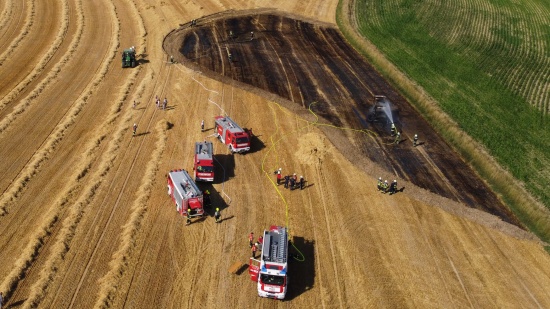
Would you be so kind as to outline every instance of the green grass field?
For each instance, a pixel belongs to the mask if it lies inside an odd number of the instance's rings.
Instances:
[[[550,208],[550,125],[549,121],[550,101],[550,0],[458,0],[454,1],[384,0],[356,0],[355,5],[355,16],[359,32],[374,44],[387,58],[438,102],[442,110],[458,123],[461,129],[484,145],[490,154],[517,179],[524,183],[528,191]]]

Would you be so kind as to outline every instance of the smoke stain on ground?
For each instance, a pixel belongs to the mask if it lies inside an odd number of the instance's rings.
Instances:
[[[338,30],[331,25],[312,21],[299,20],[273,12],[252,14],[248,11],[248,15],[238,16],[214,15],[199,21],[196,27],[183,26],[171,32],[165,39],[163,44],[164,50],[178,62],[202,70],[213,71],[209,76],[247,87],[259,88],[305,108],[312,102],[317,102],[311,110],[335,126],[357,129],[368,129],[373,135],[347,135],[349,147],[360,147],[363,155],[386,169],[388,174],[383,177],[403,179],[437,194],[498,216],[505,221],[522,227],[519,221],[494,193],[404,98],[381,77],[376,70],[349,46]],[[366,121],[375,101],[374,95],[385,95],[391,103],[391,117],[378,117],[375,121]],[[387,118],[392,118],[401,134],[402,143],[396,144],[390,134],[391,121]],[[419,134],[421,145],[413,148],[412,141],[413,134]]]

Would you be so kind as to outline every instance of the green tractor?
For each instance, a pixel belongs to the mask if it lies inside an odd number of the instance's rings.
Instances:
[[[132,48],[126,49],[123,51],[122,56],[122,68],[131,67],[135,67],[137,62],[136,61],[135,50],[132,46]]]

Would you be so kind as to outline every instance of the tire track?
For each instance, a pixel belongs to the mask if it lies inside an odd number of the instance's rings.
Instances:
[[[327,205],[324,194],[319,194],[321,200],[321,204],[323,208],[324,218],[327,233],[327,237],[329,245],[333,270],[335,278],[339,278],[338,272],[338,268],[336,262],[337,259],[335,254],[335,250],[332,237],[332,232],[333,230],[328,219],[329,218],[329,214],[327,209]],[[338,303],[340,308],[345,308],[343,301],[342,294],[339,282],[335,282],[337,294]],[[327,179],[323,175],[321,166],[316,167],[317,175],[317,179],[322,180]],[[330,192],[330,190],[324,190],[324,192]],[[318,262],[320,265],[320,260]]]
[[[109,224],[122,196],[122,193],[134,168],[137,159],[142,149],[145,139],[142,139],[132,161],[131,165],[127,172],[124,182],[116,201],[113,207],[108,220],[99,239],[96,244],[92,253],[89,257],[84,270],[71,300],[69,307],[73,307],[85,277],[86,276],[91,265],[91,263],[98,249],[107,227]],[[112,285],[112,282],[107,282],[107,276],[113,277],[115,272],[113,268],[122,267],[120,263],[124,262],[125,257],[118,260],[119,263],[114,265],[111,270],[103,277],[106,279],[101,279],[101,290],[100,297],[96,302],[96,306],[102,307],[106,306],[110,303],[113,290],[105,285]],[[151,116],[145,129],[149,130],[153,121],[156,110]],[[167,77],[164,82],[161,93],[163,93],[169,78],[170,70],[169,66]],[[166,65],[162,65],[162,66],[155,84],[157,84],[162,74],[162,70]],[[107,192],[112,192],[112,188],[115,183],[114,179]],[[107,194],[101,206],[107,202]],[[130,250],[134,247],[124,247]],[[151,102],[152,94],[150,98],[147,102]],[[146,104],[146,108],[149,108],[150,104]],[[126,152],[121,155],[125,158]],[[120,268],[119,269],[124,273],[124,269]],[[123,256],[123,250],[119,253]],[[140,220],[135,222],[141,223],[141,217]],[[98,218],[94,218],[94,222]],[[135,211],[142,211],[138,209]]]
[[[113,139],[109,144],[106,151],[106,157],[102,159],[99,169],[92,177],[92,179],[97,179],[97,181],[91,185],[89,185],[87,190],[91,194],[101,186],[105,178],[112,168],[114,163],[114,161],[119,154],[117,151],[120,147],[120,143],[123,139],[127,130],[128,124],[131,120],[131,115],[127,115],[119,125],[116,132],[113,135]],[[114,107],[111,115],[102,127],[104,132],[101,135],[97,140],[102,140],[107,136],[111,126],[119,116],[122,105],[127,91],[124,91],[123,97],[119,101],[119,105]],[[59,286],[52,303],[55,304],[59,294],[59,290],[63,287],[67,279],[68,272],[66,273]],[[135,96],[138,98],[143,91],[145,82],[148,78],[144,78]],[[78,210],[78,215],[81,216],[85,209],[91,201],[82,205]],[[74,217],[74,221],[70,223],[75,225],[74,230],[79,223],[80,217]],[[100,214],[99,210],[94,217],[93,222],[97,221]],[[132,80],[128,82],[128,87],[123,87],[126,89],[132,85],[134,81]],[[68,268],[71,268],[76,260],[73,258]],[[89,239],[89,234],[93,231],[89,230],[86,234],[86,238]],[[71,234],[66,234],[65,238],[70,239]],[[138,74],[136,71],[134,78],[136,78]],[[85,157],[92,157],[91,154]]]

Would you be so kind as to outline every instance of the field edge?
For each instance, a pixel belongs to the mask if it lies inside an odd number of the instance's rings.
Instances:
[[[426,120],[435,128],[450,146],[457,151],[472,168],[492,189],[517,216],[527,228],[545,242],[550,244],[550,210],[526,190],[523,185],[493,159],[480,143],[461,130],[457,123],[444,113],[437,102],[422,88],[404,74],[401,70],[388,60],[380,50],[370,41],[359,33],[354,20],[354,6],[355,0],[340,0],[336,13],[336,20],[338,27],[349,44],[368,60],[391,85],[400,91],[403,96],[410,102],[412,106],[425,116]]]

